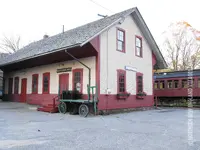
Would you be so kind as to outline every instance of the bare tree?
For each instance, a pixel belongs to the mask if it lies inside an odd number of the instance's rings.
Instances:
[[[0,48],[6,52],[9,53],[14,53],[18,50],[20,49],[20,40],[21,40],[20,36],[15,37],[17,38],[12,37],[8,38],[7,36],[4,36],[1,41],[0,44]]]
[[[170,26],[168,31],[164,33],[165,38],[164,43],[163,49],[163,53],[166,54],[166,59],[170,68],[174,70],[185,70],[189,68],[194,69],[199,68],[200,66],[200,44],[198,40],[196,38],[194,34],[193,30],[184,25],[178,26],[176,25],[174,28],[174,24]]]

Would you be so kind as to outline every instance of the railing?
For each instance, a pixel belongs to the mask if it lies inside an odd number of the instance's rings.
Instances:
[[[57,96],[53,98],[53,106],[54,110],[56,105],[55,104],[56,99],[58,99],[59,95],[57,95]]]

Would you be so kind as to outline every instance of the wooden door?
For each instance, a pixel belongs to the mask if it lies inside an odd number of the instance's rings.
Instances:
[[[60,74],[59,77],[59,84],[60,92],[61,94],[63,90],[64,91],[68,90],[69,86],[69,74]]]
[[[27,87],[27,79],[25,78],[21,80],[21,102],[25,103],[26,101]]]

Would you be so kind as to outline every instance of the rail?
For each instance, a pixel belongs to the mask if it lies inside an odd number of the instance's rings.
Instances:
[[[60,95],[58,95],[54,97],[53,100],[53,109],[55,109],[55,108],[56,104],[55,106],[56,97],[58,100],[59,96]]]

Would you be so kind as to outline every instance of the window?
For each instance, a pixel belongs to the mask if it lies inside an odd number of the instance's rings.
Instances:
[[[185,79],[183,79],[182,82],[182,88],[187,88],[188,86],[187,80]]]
[[[125,52],[125,31],[122,29],[117,29],[117,50],[123,52]]]
[[[14,82],[14,94],[18,94],[19,92],[19,77],[15,77]]]
[[[73,90],[76,90],[80,92],[81,94],[82,92],[83,88],[82,90],[83,84],[83,69],[74,69],[73,72],[73,85],[72,83],[73,87]]]
[[[135,50],[136,56],[142,57],[142,38],[138,36],[135,36]]]
[[[154,89],[158,89],[158,81],[155,81],[154,85]]]
[[[37,94],[38,92],[38,74],[34,74],[33,76],[32,74],[32,92],[33,94]]]
[[[200,77],[198,80],[198,88],[200,88]]]
[[[174,88],[178,88],[179,84],[179,80],[174,80]]]
[[[141,73],[137,73],[136,75],[137,77],[137,81],[136,79],[137,86],[136,87],[137,93],[143,92],[143,74]]]
[[[193,88],[195,83],[194,80],[195,79],[188,79],[187,81],[188,87]]]
[[[126,92],[126,71],[122,70],[117,70],[118,76],[118,93],[122,93]]]
[[[43,76],[43,94],[49,94],[50,82],[50,73],[44,73]]]
[[[173,81],[172,80],[168,80],[167,83],[167,88],[172,88],[173,87],[172,84],[173,86]]]
[[[12,94],[13,92],[12,93],[13,89],[13,78],[9,78],[8,93],[8,94]]]
[[[163,89],[165,88],[165,81],[161,80],[160,83],[160,87],[158,88]]]

